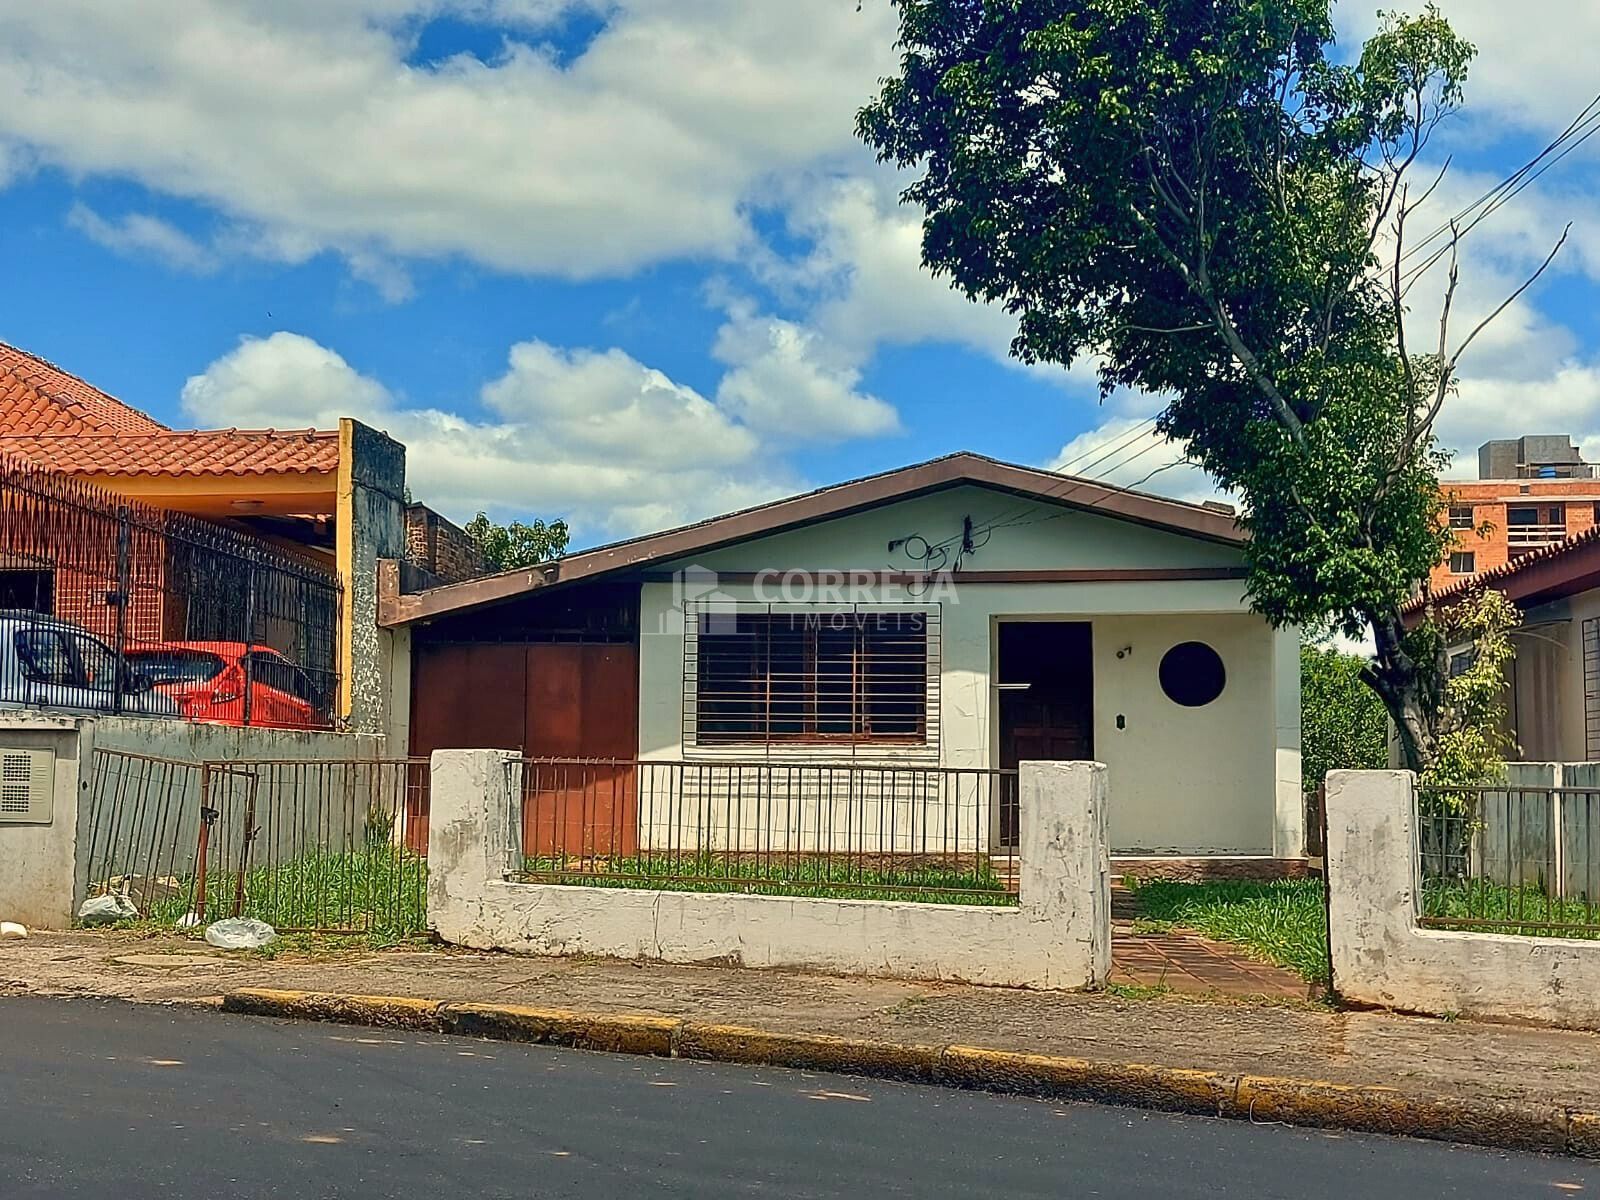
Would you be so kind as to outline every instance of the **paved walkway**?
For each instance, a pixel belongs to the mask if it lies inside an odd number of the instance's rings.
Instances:
[[[534,1005],[588,1011],[649,1014],[754,1027],[925,1045],[959,1044],[1021,1052],[1391,1087],[1408,1092],[1600,1109],[1600,1035],[1236,1001],[1051,992],[811,975],[779,971],[572,959],[539,959],[438,949],[310,955],[286,952],[271,960],[211,950],[196,939],[84,931],[0,942],[0,993],[111,997],[158,1003],[197,1003],[235,988],[260,987]]]
[[[1118,921],[1113,926],[1111,982],[1149,987],[1160,987],[1182,993],[1236,997],[1264,997],[1274,999],[1304,999],[1318,991],[1294,972],[1252,959],[1235,947],[1181,931],[1158,934],[1133,933],[1131,923]]]
[[[1236,997],[1264,997],[1274,999],[1306,999],[1320,991],[1293,972],[1252,958],[1237,947],[1207,939],[1189,931],[1175,930],[1165,933],[1136,933],[1133,926],[1141,911],[1137,895],[1118,884],[1112,887],[1112,982],[1147,987],[1157,987],[1182,993]]]

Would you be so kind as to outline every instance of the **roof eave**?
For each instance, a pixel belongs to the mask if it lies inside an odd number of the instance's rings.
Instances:
[[[1198,506],[963,453],[852,481],[686,526],[577,554],[535,566],[407,594],[395,591],[380,604],[379,624],[394,627],[479,609],[550,587],[594,579],[830,519],[952,487],[975,484],[1072,509],[1097,512],[1150,527],[1227,545],[1242,546],[1249,538],[1232,516]],[[1072,484],[1069,493],[1056,492],[1065,480]],[[1082,501],[1067,497],[1086,492]]]

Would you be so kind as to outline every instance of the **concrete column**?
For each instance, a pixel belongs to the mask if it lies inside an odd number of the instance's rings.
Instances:
[[[1296,859],[1305,856],[1305,802],[1303,790],[1302,755],[1300,650],[1301,630],[1292,626],[1273,631],[1275,783],[1274,855],[1281,859]]]
[[[1072,930],[1083,939],[1079,951],[1095,982],[1103,982],[1110,971],[1110,885],[1107,768],[1101,763],[1083,761],[1021,762],[1019,769],[1020,827],[1020,900],[1022,909],[1039,920]]]
[[[503,881],[515,867],[520,850],[520,811],[513,813],[514,800],[520,796],[519,755],[501,750],[434,751],[430,767],[430,791],[427,906],[429,926],[447,942],[490,949],[494,942],[482,939],[479,912],[490,883]]]
[[[53,803],[48,822],[0,824],[0,920],[18,921],[31,928],[68,929],[87,890],[91,831],[89,822],[94,721],[35,713],[0,713],[0,749],[49,750],[55,753]]]
[[[1388,966],[1404,953],[1415,919],[1416,873],[1414,818],[1414,777],[1408,771],[1333,771],[1327,775],[1327,823],[1326,874],[1329,890],[1330,938],[1334,987],[1349,999],[1385,1005],[1398,1003],[1388,985]]]

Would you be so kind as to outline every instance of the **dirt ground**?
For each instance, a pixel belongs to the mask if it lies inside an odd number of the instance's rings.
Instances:
[[[112,997],[147,1003],[202,1003],[238,987],[266,987],[463,1001],[497,1001],[582,1010],[658,1014],[763,1028],[928,1044],[963,1044],[998,1049],[1394,1087],[1404,1090],[1600,1109],[1600,1035],[1279,1004],[1200,1000],[1189,997],[1056,993],[929,983],[855,979],[724,967],[687,967],[585,959],[539,959],[441,949],[344,950],[328,953],[283,952],[272,958],[213,950],[197,939],[74,931],[0,942],[0,993]]]

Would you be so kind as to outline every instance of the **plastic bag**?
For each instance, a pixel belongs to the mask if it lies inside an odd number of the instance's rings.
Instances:
[[[228,918],[214,922],[205,929],[204,940],[210,945],[226,949],[256,949],[266,946],[277,939],[278,933],[270,924],[251,918]]]
[[[81,905],[77,915],[84,924],[93,926],[111,924],[119,921],[136,919],[139,915],[138,909],[128,897],[118,894],[90,897]]]

